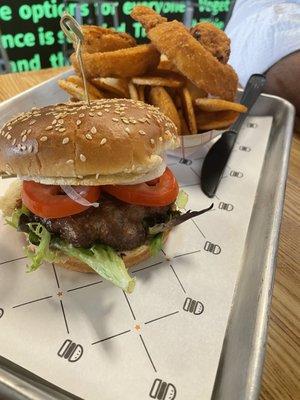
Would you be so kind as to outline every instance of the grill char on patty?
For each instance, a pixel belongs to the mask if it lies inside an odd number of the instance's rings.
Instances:
[[[55,219],[47,219],[31,214],[28,221],[22,221],[22,224],[32,221],[39,222],[45,226],[49,232],[59,236],[76,247],[90,247],[96,242],[108,245],[118,251],[123,251],[135,249],[145,243],[148,236],[146,222],[151,226],[157,223],[161,223],[166,221],[171,206],[159,207],[147,207],[128,204],[106,195],[102,195],[99,208],[92,207],[82,213],[67,217]]]

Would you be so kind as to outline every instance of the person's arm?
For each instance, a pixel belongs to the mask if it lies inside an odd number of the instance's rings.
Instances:
[[[300,51],[298,51],[285,57],[272,66],[266,73],[267,83],[264,91],[267,93],[279,96],[284,98],[291,102],[296,108],[296,112],[300,117]]]
[[[257,2],[250,0],[236,0],[232,15],[226,28],[226,32],[231,40],[231,55],[229,61],[238,73],[240,84],[244,86],[252,73],[266,73],[267,79],[266,92],[285,98],[295,105],[298,114],[300,115],[300,6],[299,0],[261,0]]]

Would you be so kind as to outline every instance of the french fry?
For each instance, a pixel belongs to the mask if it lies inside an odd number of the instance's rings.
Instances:
[[[181,110],[179,110],[178,113],[180,118],[181,126],[181,135],[190,135],[190,131],[186,121]]]
[[[167,87],[176,88],[182,87],[184,83],[184,79],[182,79],[178,76],[174,77],[170,76],[169,77],[163,76],[142,76],[140,77],[136,77],[132,78],[132,82],[137,85],[161,86]]]
[[[191,97],[193,101],[193,103],[196,99],[201,98],[207,98],[207,93],[203,90],[199,88],[195,85],[189,80],[187,80],[186,85],[190,93]]]
[[[137,90],[135,86],[132,82],[129,82],[128,86],[130,98],[133,100],[139,100],[139,98]]]
[[[182,109],[182,104],[181,95],[180,91],[177,90],[172,88],[166,88],[166,89],[168,93],[171,97],[178,111]]]
[[[137,88],[137,89],[139,100],[145,102],[145,86],[141,85],[140,84]]]
[[[87,83],[87,89],[90,96],[91,97],[93,97],[93,99],[98,99],[105,98],[105,96],[103,92],[102,92],[98,89],[92,84],[88,82]],[[67,81],[76,85],[82,88],[84,88],[84,83],[82,78],[76,75],[74,75],[67,77]]]
[[[188,124],[191,134],[196,134],[198,130],[197,129],[197,125],[196,121],[195,116],[192,99],[189,91],[186,86],[182,90],[182,102],[184,113],[184,115]]]
[[[158,86],[156,87],[152,87],[150,91],[149,99],[151,104],[159,108],[162,113],[163,113],[173,121],[177,128],[179,135],[181,132],[181,125],[180,118],[176,109],[176,107],[171,97],[168,93],[163,87]]]
[[[227,128],[234,123],[239,114],[238,112],[229,110],[224,111],[213,112],[201,111],[197,111],[196,117],[197,127],[199,131],[206,131],[214,129],[220,129]]]
[[[195,104],[200,110],[210,112],[224,111],[228,110],[235,111],[239,113],[243,113],[247,111],[247,107],[239,103],[232,102],[220,99],[212,98],[199,98],[195,99]]]
[[[124,78],[114,78],[110,77],[106,78],[101,77],[99,78],[95,78],[91,81],[93,85],[100,89],[107,91],[121,97],[129,98],[128,81]]]
[[[80,86],[72,82],[65,80],[60,80],[59,79],[58,84],[61,88],[62,89],[68,93],[71,97],[81,101],[85,100],[85,93],[83,87]],[[100,98],[98,97],[96,97],[92,94],[90,94],[90,99],[92,100],[96,100]]]

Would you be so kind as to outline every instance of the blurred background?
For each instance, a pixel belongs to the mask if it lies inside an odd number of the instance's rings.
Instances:
[[[100,25],[106,27],[113,27],[119,31],[131,33],[140,43],[146,41],[144,31],[140,24],[132,20],[130,16],[133,7],[138,4],[148,5],[161,14],[171,19],[175,18],[182,21],[188,26],[192,26],[201,21],[210,21],[223,30],[230,13],[234,0],[143,1],[113,1],[49,0],[43,1],[35,0],[31,1],[7,0],[0,0],[0,73],[29,71],[44,68],[65,66],[68,62],[68,56],[71,50],[69,44],[65,42],[65,37],[59,26],[59,20],[62,13],[65,9],[81,23]]]

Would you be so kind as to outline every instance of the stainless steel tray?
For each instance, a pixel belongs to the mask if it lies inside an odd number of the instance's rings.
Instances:
[[[292,105],[283,99],[273,96],[261,95],[251,114],[259,116],[269,115],[273,116],[273,124],[253,210],[248,230],[242,270],[236,291],[225,338],[213,393],[212,399],[233,400],[253,400],[258,398],[260,387],[260,380],[264,358],[264,352],[267,335],[267,324],[269,308],[271,300],[281,218],[282,214],[290,146],[293,132],[294,110]],[[0,356],[0,398],[21,400],[30,399],[74,399],[79,398],[66,392],[17,365]],[[46,105],[52,97],[57,102],[66,100],[65,94],[54,83],[59,77],[55,77],[39,86],[23,93],[1,104],[1,120],[9,118],[20,111],[20,106],[25,100],[30,98],[28,109],[35,105]],[[265,204],[268,204],[268,213],[265,212]],[[60,75],[66,76],[69,72]],[[43,92],[48,95],[43,97]]]

